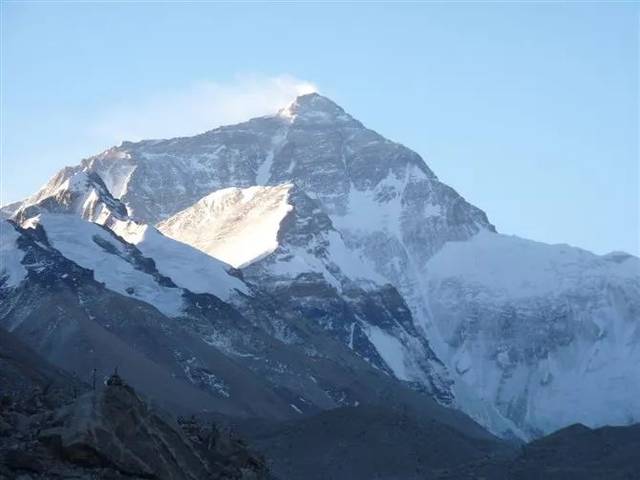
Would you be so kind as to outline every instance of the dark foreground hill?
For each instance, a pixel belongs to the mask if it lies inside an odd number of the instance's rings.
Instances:
[[[258,453],[254,453],[222,422],[204,424],[194,419],[176,421],[151,407],[117,376],[95,390],[49,364],[5,331],[0,329],[0,479],[189,479],[223,479],[254,480],[276,478],[283,480],[419,480],[459,480],[472,479],[513,480],[640,480],[640,425],[591,429],[581,425],[574,425],[523,446],[508,444],[493,437],[472,434],[405,408],[390,408],[365,405],[335,409],[289,421],[231,420]]]
[[[514,448],[500,441],[469,436],[451,427],[431,419],[420,418],[406,411],[368,406],[359,406],[330,410],[308,418],[272,425],[246,425],[242,430],[256,448],[262,451],[268,459],[272,471],[278,478],[290,480],[366,480],[370,479],[389,480],[394,479],[413,480],[434,478],[436,472],[464,463],[480,460],[490,455],[505,455]]]
[[[245,433],[255,446],[264,453],[273,472],[279,478],[290,480],[414,480],[630,480],[640,480],[640,425],[591,429],[581,425],[571,426],[525,445],[500,444],[487,440],[466,437],[455,430],[437,423],[418,419],[404,412],[367,407],[352,407],[323,412],[313,417],[279,424],[245,427]]]
[[[605,427],[592,429],[580,424],[576,424],[534,441],[522,447],[513,458],[489,458],[446,471],[434,478],[454,480],[479,479],[508,480],[640,480],[640,424],[621,427]]]
[[[212,425],[205,427],[193,420],[177,422],[155,411],[116,375],[111,377],[108,384],[93,391],[50,366],[4,331],[0,330],[0,385],[2,389],[2,402],[0,406],[0,479],[158,479],[193,480],[209,478],[236,480],[255,480],[271,478],[262,459],[250,452],[242,441]]]

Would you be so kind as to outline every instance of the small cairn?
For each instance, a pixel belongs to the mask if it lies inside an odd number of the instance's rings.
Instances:
[[[106,385],[109,386],[124,386],[125,384],[123,380],[118,373],[118,367],[115,367],[114,373],[107,379]]]

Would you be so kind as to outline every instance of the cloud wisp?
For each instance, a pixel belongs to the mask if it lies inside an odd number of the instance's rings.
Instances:
[[[290,75],[280,75],[272,77],[257,76],[241,77],[229,84],[209,81],[196,83],[184,89],[158,93],[134,103],[116,106],[108,111],[89,127],[91,136],[98,137],[107,143],[119,143],[124,140],[132,140],[166,138],[198,134],[221,125],[237,123],[253,117],[275,113],[293,100],[296,96],[317,91],[316,86],[310,82],[302,80]]]

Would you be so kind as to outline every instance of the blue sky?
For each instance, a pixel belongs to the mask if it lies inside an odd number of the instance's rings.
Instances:
[[[632,3],[338,4],[201,4],[6,2],[2,3],[2,203],[17,200],[33,192],[60,168],[126,139],[184,135],[269,112],[312,84],[371,128],[419,152],[438,176],[486,212],[500,231],[551,243],[567,243],[603,253],[613,250],[640,253],[639,228],[638,7]]]

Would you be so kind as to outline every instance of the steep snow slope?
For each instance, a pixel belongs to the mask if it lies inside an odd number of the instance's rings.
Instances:
[[[355,252],[350,251],[318,203],[290,184],[271,187],[253,187],[246,189],[226,189],[210,195],[158,226],[163,232],[179,240],[199,246],[211,254],[242,266],[243,278],[276,296],[280,302],[286,302],[306,317],[315,321],[376,367],[395,375],[398,379],[426,387],[444,401],[450,398],[446,369],[433,354],[426,340],[416,329],[410,312],[400,295]]]
[[[457,383],[480,393],[483,398],[491,399],[504,416],[510,418],[530,434],[548,433],[569,424],[578,422],[593,426],[605,424],[623,425],[640,421],[640,383],[636,380],[640,365],[640,259],[630,256],[597,256],[586,251],[564,245],[549,245],[483,231],[466,242],[450,242],[428,262],[430,303],[435,323],[445,342],[433,346],[441,359],[458,374]]]
[[[216,191],[158,225],[158,229],[165,235],[195,247],[238,268],[246,267],[276,252],[279,259],[271,262],[273,268],[292,278],[302,273],[314,271],[323,273],[329,282],[339,285],[341,280],[329,271],[341,270],[349,279],[386,283],[384,278],[350,251],[318,204],[312,205],[302,192],[290,183],[268,187],[232,188]],[[309,235],[321,234],[322,238],[318,240],[326,249],[322,256],[317,256],[320,245],[300,242],[296,251],[277,252],[279,248],[291,248],[293,245],[283,246],[284,233],[295,223],[294,217],[305,224],[304,228]],[[301,213],[308,203],[311,209]],[[324,266],[331,261],[333,266]],[[297,203],[298,209],[292,217]],[[301,220],[300,213],[306,216]]]
[[[236,292],[248,293],[249,289],[243,281],[230,274],[228,265],[189,246],[164,236],[153,227],[136,223],[132,221],[118,221],[111,225],[112,231],[130,243],[134,245],[147,257],[153,259],[159,272],[171,278],[174,283],[195,293],[210,293],[226,301],[232,298]]]
[[[284,185],[273,187],[228,188],[216,191],[206,196],[191,206],[159,224],[158,228],[163,234],[195,247],[237,268],[251,263],[273,252],[278,246],[278,232],[280,224],[292,207],[286,202],[291,185]]]
[[[96,271],[96,278],[110,279],[106,283],[109,288],[122,293],[129,289],[136,290],[141,298],[145,298],[158,307],[164,301],[162,297],[165,292],[175,296],[176,290],[161,290],[152,294],[149,285],[145,288],[147,293],[135,288],[138,281],[146,285],[140,276],[139,266],[116,262],[112,265],[113,258],[104,255],[103,249],[95,241],[96,235],[104,242],[116,244],[116,250],[131,249],[131,245],[135,245],[147,263],[151,260],[158,274],[171,278],[172,283],[195,293],[210,293],[224,300],[228,299],[238,291],[246,293],[248,288],[240,279],[230,274],[228,265],[193,248],[163,236],[153,227],[131,221],[128,217],[126,207],[118,200],[113,197],[99,176],[81,167],[67,167],[60,172],[37,193],[25,201],[14,214],[14,218],[27,227],[46,221],[50,224],[44,228],[53,243],[60,243],[56,247],[66,256],[82,266]],[[165,314],[174,315],[180,311],[180,301],[167,299],[162,308]],[[91,223],[105,225],[121,239],[109,239],[109,230],[99,228]],[[117,266],[124,264],[130,279],[122,283],[123,270],[116,270]]]
[[[584,250],[566,245],[551,245],[510,236],[486,232],[481,232],[465,242],[450,242],[428,262],[429,277],[458,277],[471,285],[476,284],[492,291],[492,296],[500,296],[514,300],[538,296],[549,296],[568,289],[596,288],[597,284],[625,282],[637,283],[640,261],[637,257],[620,253],[616,255],[598,256]]]
[[[182,291],[169,279],[160,275],[154,267],[134,248],[117,237],[107,229],[72,215],[43,213],[24,222],[23,226],[27,228],[35,228],[39,225],[43,226],[50,244],[64,256],[82,267],[93,271],[96,280],[104,284],[109,289],[124,295],[144,301],[153,305],[166,315],[179,316],[183,309]]]
[[[19,234],[11,223],[5,220],[0,220],[0,283],[8,288],[12,288],[18,285],[27,275],[27,271],[22,264],[24,254],[18,247],[17,242],[19,238]]]

